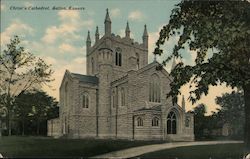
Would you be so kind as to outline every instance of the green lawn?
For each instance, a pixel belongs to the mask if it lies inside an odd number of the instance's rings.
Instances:
[[[137,146],[145,145],[150,144],[163,143],[159,141],[158,142],[154,141],[138,141],[116,140],[109,140],[77,139],[55,139],[47,137],[2,137],[0,140],[0,153],[5,157],[33,157],[37,156],[42,157],[86,157],[93,156],[109,152]]]
[[[243,144],[220,144],[218,145],[211,145],[195,146],[191,146],[176,148],[158,151],[146,154],[138,157],[143,158],[155,158],[174,159],[210,159],[211,156],[211,159],[243,159],[242,155],[243,153]]]

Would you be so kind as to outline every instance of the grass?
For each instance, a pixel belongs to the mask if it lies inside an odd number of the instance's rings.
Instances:
[[[20,158],[31,157],[71,157],[77,158],[78,157],[88,157],[97,155],[109,152],[123,149],[131,147],[146,145],[150,144],[163,143],[159,141],[139,141],[117,140],[105,140],[97,139],[99,140],[89,139],[55,139],[47,137],[15,137],[4,137],[0,138],[0,153],[5,157],[16,157]]]
[[[145,154],[141,156],[138,157],[143,158],[155,158],[174,159],[211,159],[242,159],[243,149],[244,145],[242,144],[220,144],[216,145],[208,145],[196,146],[192,146],[182,147],[164,150],[154,152]]]

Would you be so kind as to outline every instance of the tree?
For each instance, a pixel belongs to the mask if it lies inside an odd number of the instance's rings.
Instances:
[[[2,125],[4,117],[5,116],[5,112],[3,104],[4,104],[3,99],[4,101],[4,95],[1,95],[0,93],[0,138],[2,135],[2,127],[3,123]]]
[[[245,145],[249,152],[250,150],[250,46],[250,3],[245,0],[241,1],[201,1],[190,0],[180,2],[173,10],[168,24],[163,27],[160,32],[160,36],[156,44],[154,55],[162,55],[163,51],[160,47],[172,36],[180,36],[178,42],[174,47],[173,51],[163,62],[157,69],[161,69],[166,63],[174,57],[178,58],[182,58],[184,51],[181,50],[186,48],[197,52],[197,55],[194,66],[184,65],[184,63],[179,63],[171,73],[173,77],[173,81],[171,84],[171,90],[168,96],[172,96],[175,103],[181,86],[191,81],[191,84],[196,86],[195,90],[191,90],[189,99],[194,103],[196,101],[203,95],[207,95],[209,86],[211,85],[215,86],[224,82],[227,86],[236,87],[244,91],[245,113]]]
[[[206,106],[204,104],[200,104],[195,107],[193,112],[192,112],[194,115],[194,133],[196,138],[200,138],[204,136],[204,134],[203,134],[206,124],[206,119],[205,115],[206,111]]]
[[[244,133],[240,131],[243,129],[244,119],[244,102],[243,93],[241,92],[232,92],[231,94],[227,93],[223,94],[221,97],[217,97],[216,99],[216,103],[221,106],[221,108],[218,112],[223,120],[224,123],[229,123],[232,128],[237,135],[238,136],[242,135]]]
[[[28,120],[29,115],[32,111],[32,103],[29,101],[32,101],[33,98],[31,93],[28,92],[24,92],[20,94],[16,97],[14,105],[14,112],[16,117],[20,120],[22,124],[21,123],[22,127],[22,135],[25,135],[25,124],[29,119]]]
[[[11,120],[13,113],[12,114],[13,108],[13,104],[17,96],[23,92],[34,88],[39,87],[53,80],[51,76],[53,72],[50,67],[50,65],[48,65],[40,58],[38,58],[33,55],[25,50],[24,47],[20,46],[20,40],[18,36],[14,36],[14,38],[10,40],[10,44],[7,44],[7,48],[0,53],[0,94],[4,96],[3,104],[7,111],[6,119],[9,135],[11,135]]]
[[[32,115],[33,113],[33,118],[35,119],[36,123],[36,132],[38,136],[40,133],[40,125],[42,121],[46,121],[52,118],[58,117],[58,114],[54,114],[57,113],[59,112],[55,112],[57,110],[55,109],[58,105],[58,102],[55,101],[55,98],[49,96],[44,92],[39,91],[34,94],[33,93],[33,98],[32,102],[33,110]],[[55,113],[53,114],[50,112],[54,112]],[[55,111],[52,111],[53,110]]]
[[[41,135],[41,124],[43,128],[44,127],[47,127],[47,120],[58,117],[59,114],[58,103],[54,98],[46,94],[45,92],[36,90],[37,91],[28,92],[24,92],[15,98],[14,111],[17,123],[21,123],[21,125],[22,135],[29,134],[34,134],[34,131],[37,135]],[[29,129],[29,131],[26,130]]]

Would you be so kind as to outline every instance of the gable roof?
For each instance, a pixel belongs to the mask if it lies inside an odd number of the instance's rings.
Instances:
[[[155,67],[158,66],[160,63],[158,61],[154,61],[150,63],[136,71],[137,73],[138,74],[139,74],[152,68],[153,67],[157,68]],[[157,70],[162,73],[166,76],[168,80],[172,81],[173,80],[169,73],[163,68],[162,70]]]
[[[91,76],[74,73],[71,73],[71,74],[73,78],[77,78],[80,82],[84,82],[88,83],[97,84],[99,83],[99,78],[95,76]]]

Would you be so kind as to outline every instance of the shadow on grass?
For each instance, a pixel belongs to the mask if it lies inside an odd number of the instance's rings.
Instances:
[[[243,159],[243,153],[244,145],[242,144],[219,144],[217,145],[209,145],[191,146],[175,148],[148,153],[141,156],[137,156],[140,158],[155,158],[174,159],[223,159]]]
[[[94,139],[55,139],[48,137],[25,137],[13,136],[11,137],[4,137],[0,138],[0,153],[5,157],[63,157],[88,157],[119,150],[128,148],[133,147],[154,144],[165,143],[162,141],[140,141],[118,140]]]

